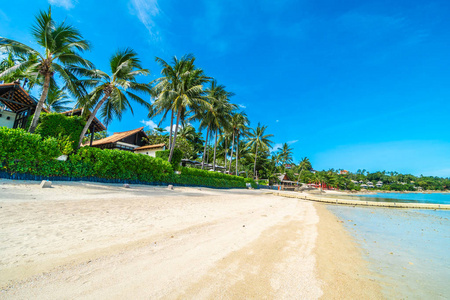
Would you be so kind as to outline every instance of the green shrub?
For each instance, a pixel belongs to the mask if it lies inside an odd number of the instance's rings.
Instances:
[[[183,152],[180,150],[176,148],[175,148],[173,152],[172,161],[171,159],[171,164],[174,170],[179,170],[181,161],[183,157]],[[170,150],[165,150],[161,151],[157,151],[156,153],[156,157],[168,161],[169,156],[170,154]]]
[[[2,167],[14,172],[37,174],[41,165],[45,162],[53,159],[61,155],[57,140],[54,138],[48,138],[44,139],[38,134],[32,134],[22,129],[11,129],[4,127],[0,127],[0,162]]]
[[[9,129],[5,127],[0,127],[0,172],[35,175],[39,178],[55,177],[59,178],[91,180],[97,181],[101,179],[134,182],[138,183],[191,185],[221,188],[245,188],[247,182],[255,184],[253,180],[237,176],[190,168],[180,168],[182,174],[174,174],[172,165],[165,160],[131,152],[118,150],[100,149],[92,147],[82,147],[75,153],[70,155],[68,161],[59,161],[55,159],[61,154],[57,140],[53,137],[44,139],[38,134],[31,134],[22,129]]]
[[[35,133],[40,135],[44,138],[49,137],[53,137],[58,139],[60,148],[63,154],[69,154],[73,152],[73,150],[77,148],[80,135],[85,124],[84,119],[80,116],[66,116],[62,114],[56,113],[41,113],[39,119],[39,123],[36,129]]]

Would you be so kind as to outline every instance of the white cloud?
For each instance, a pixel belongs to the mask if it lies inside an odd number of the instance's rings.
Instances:
[[[294,140],[286,142],[290,145],[295,143],[299,141],[300,140]]]
[[[74,4],[72,0],[48,0],[48,2],[52,5],[60,7],[64,7],[67,11],[68,10],[74,7]]]
[[[275,144],[271,147],[272,151],[278,151],[279,148],[282,148],[282,143],[277,143]]]
[[[154,121],[150,120],[147,121],[143,120],[141,121],[140,121],[143,125],[144,123],[144,126],[148,127],[153,130],[154,128],[158,127],[156,123]]]
[[[246,108],[246,106],[242,104],[238,104],[238,106],[244,109]]]
[[[132,14],[137,15],[138,18],[144,25],[147,28],[151,35],[155,36],[158,35],[158,31],[155,25],[154,17],[159,16],[160,11],[157,0],[131,0],[131,10]]]
[[[164,129],[168,132],[170,132],[170,124],[168,127],[167,125]],[[174,133],[176,126],[176,124],[173,124],[172,127]],[[180,131],[181,127],[182,129],[183,127],[180,123],[178,127]]]

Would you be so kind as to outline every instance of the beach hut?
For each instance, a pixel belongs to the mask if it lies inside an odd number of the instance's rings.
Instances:
[[[27,93],[18,83],[7,83],[5,84],[0,84],[0,127],[15,128],[21,128],[25,129],[29,118],[35,111],[38,101]],[[44,107],[43,112],[48,112]]]
[[[129,151],[133,151],[138,148],[145,146],[145,142],[144,138],[149,138],[144,131],[144,127],[139,128],[122,132],[117,132],[110,136],[100,140],[93,141],[91,146],[103,149],[115,149]],[[86,144],[83,146],[87,146],[90,144]]]

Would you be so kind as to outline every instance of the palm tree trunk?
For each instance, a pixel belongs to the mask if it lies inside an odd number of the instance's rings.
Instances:
[[[254,177],[256,180],[256,165],[257,157],[258,149],[258,145],[256,144],[255,158],[254,165]]]
[[[105,94],[101,101],[97,103],[97,104],[94,110],[90,115],[80,135],[78,146],[79,148],[81,144],[84,137],[92,122],[95,117],[96,114],[100,108],[107,99],[109,96],[109,94]]]
[[[216,130],[215,137],[214,153],[213,164],[213,171],[215,171],[216,161],[216,155],[217,139],[217,132]]]
[[[206,150],[208,139],[210,127],[208,125],[207,130],[207,134],[205,139],[205,143],[204,150],[202,158],[202,168],[201,166],[202,170],[204,168],[204,164],[206,155]]]
[[[229,170],[229,174],[231,174],[232,159],[233,153],[234,144],[235,136],[235,132],[233,129],[232,142],[231,152],[230,161]]]
[[[181,114],[181,110],[180,108],[177,114],[177,117],[175,130],[170,152],[168,160],[170,163],[173,155],[173,152],[175,147],[177,134],[178,130],[179,122]]]
[[[235,157],[236,161],[236,169],[235,173],[237,177],[238,174],[238,167],[239,151],[239,133],[238,131],[236,138],[236,153]]]
[[[224,138],[225,150],[224,165],[226,171],[227,163],[227,157],[228,151],[227,146],[227,142],[226,135]]]
[[[45,75],[43,90],[40,99],[36,107],[32,121],[28,131],[31,133],[34,133],[38,124],[39,117],[44,104],[48,94],[50,81],[51,76],[49,73]]]
[[[171,119],[170,128],[169,143],[169,149],[173,148],[171,147],[172,145],[172,132],[174,115],[174,111],[172,109],[171,114]]]

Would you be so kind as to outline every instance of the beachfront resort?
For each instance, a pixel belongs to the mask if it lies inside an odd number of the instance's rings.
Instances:
[[[386,171],[382,164],[378,170],[332,168],[317,170],[322,162],[311,158],[306,144],[296,147],[306,130],[296,130],[295,141],[284,135],[290,128],[275,126],[270,124],[267,105],[259,119],[254,117],[259,105],[243,105],[239,83],[227,81],[227,85],[203,67],[206,62],[194,54],[149,56],[136,41],[127,45],[111,43],[108,53],[95,54],[97,43],[86,38],[93,35],[78,30],[79,25],[53,6],[37,12],[33,20],[19,20],[31,28],[19,38],[0,35],[0,299],[59,298],[120,299],[388,299],[447,299],[450,295],[448,284],[450,277],[450,176],[413,175],[408,172]],[[156,30],[155,24],[147,20],[146,29]],[[139,20],[149,14],[138,10]],[[326,135],[314,134],[318,142]],[[215,55],[226,48],[214,50]],[[365,160],[357,165],[363,169]]]

